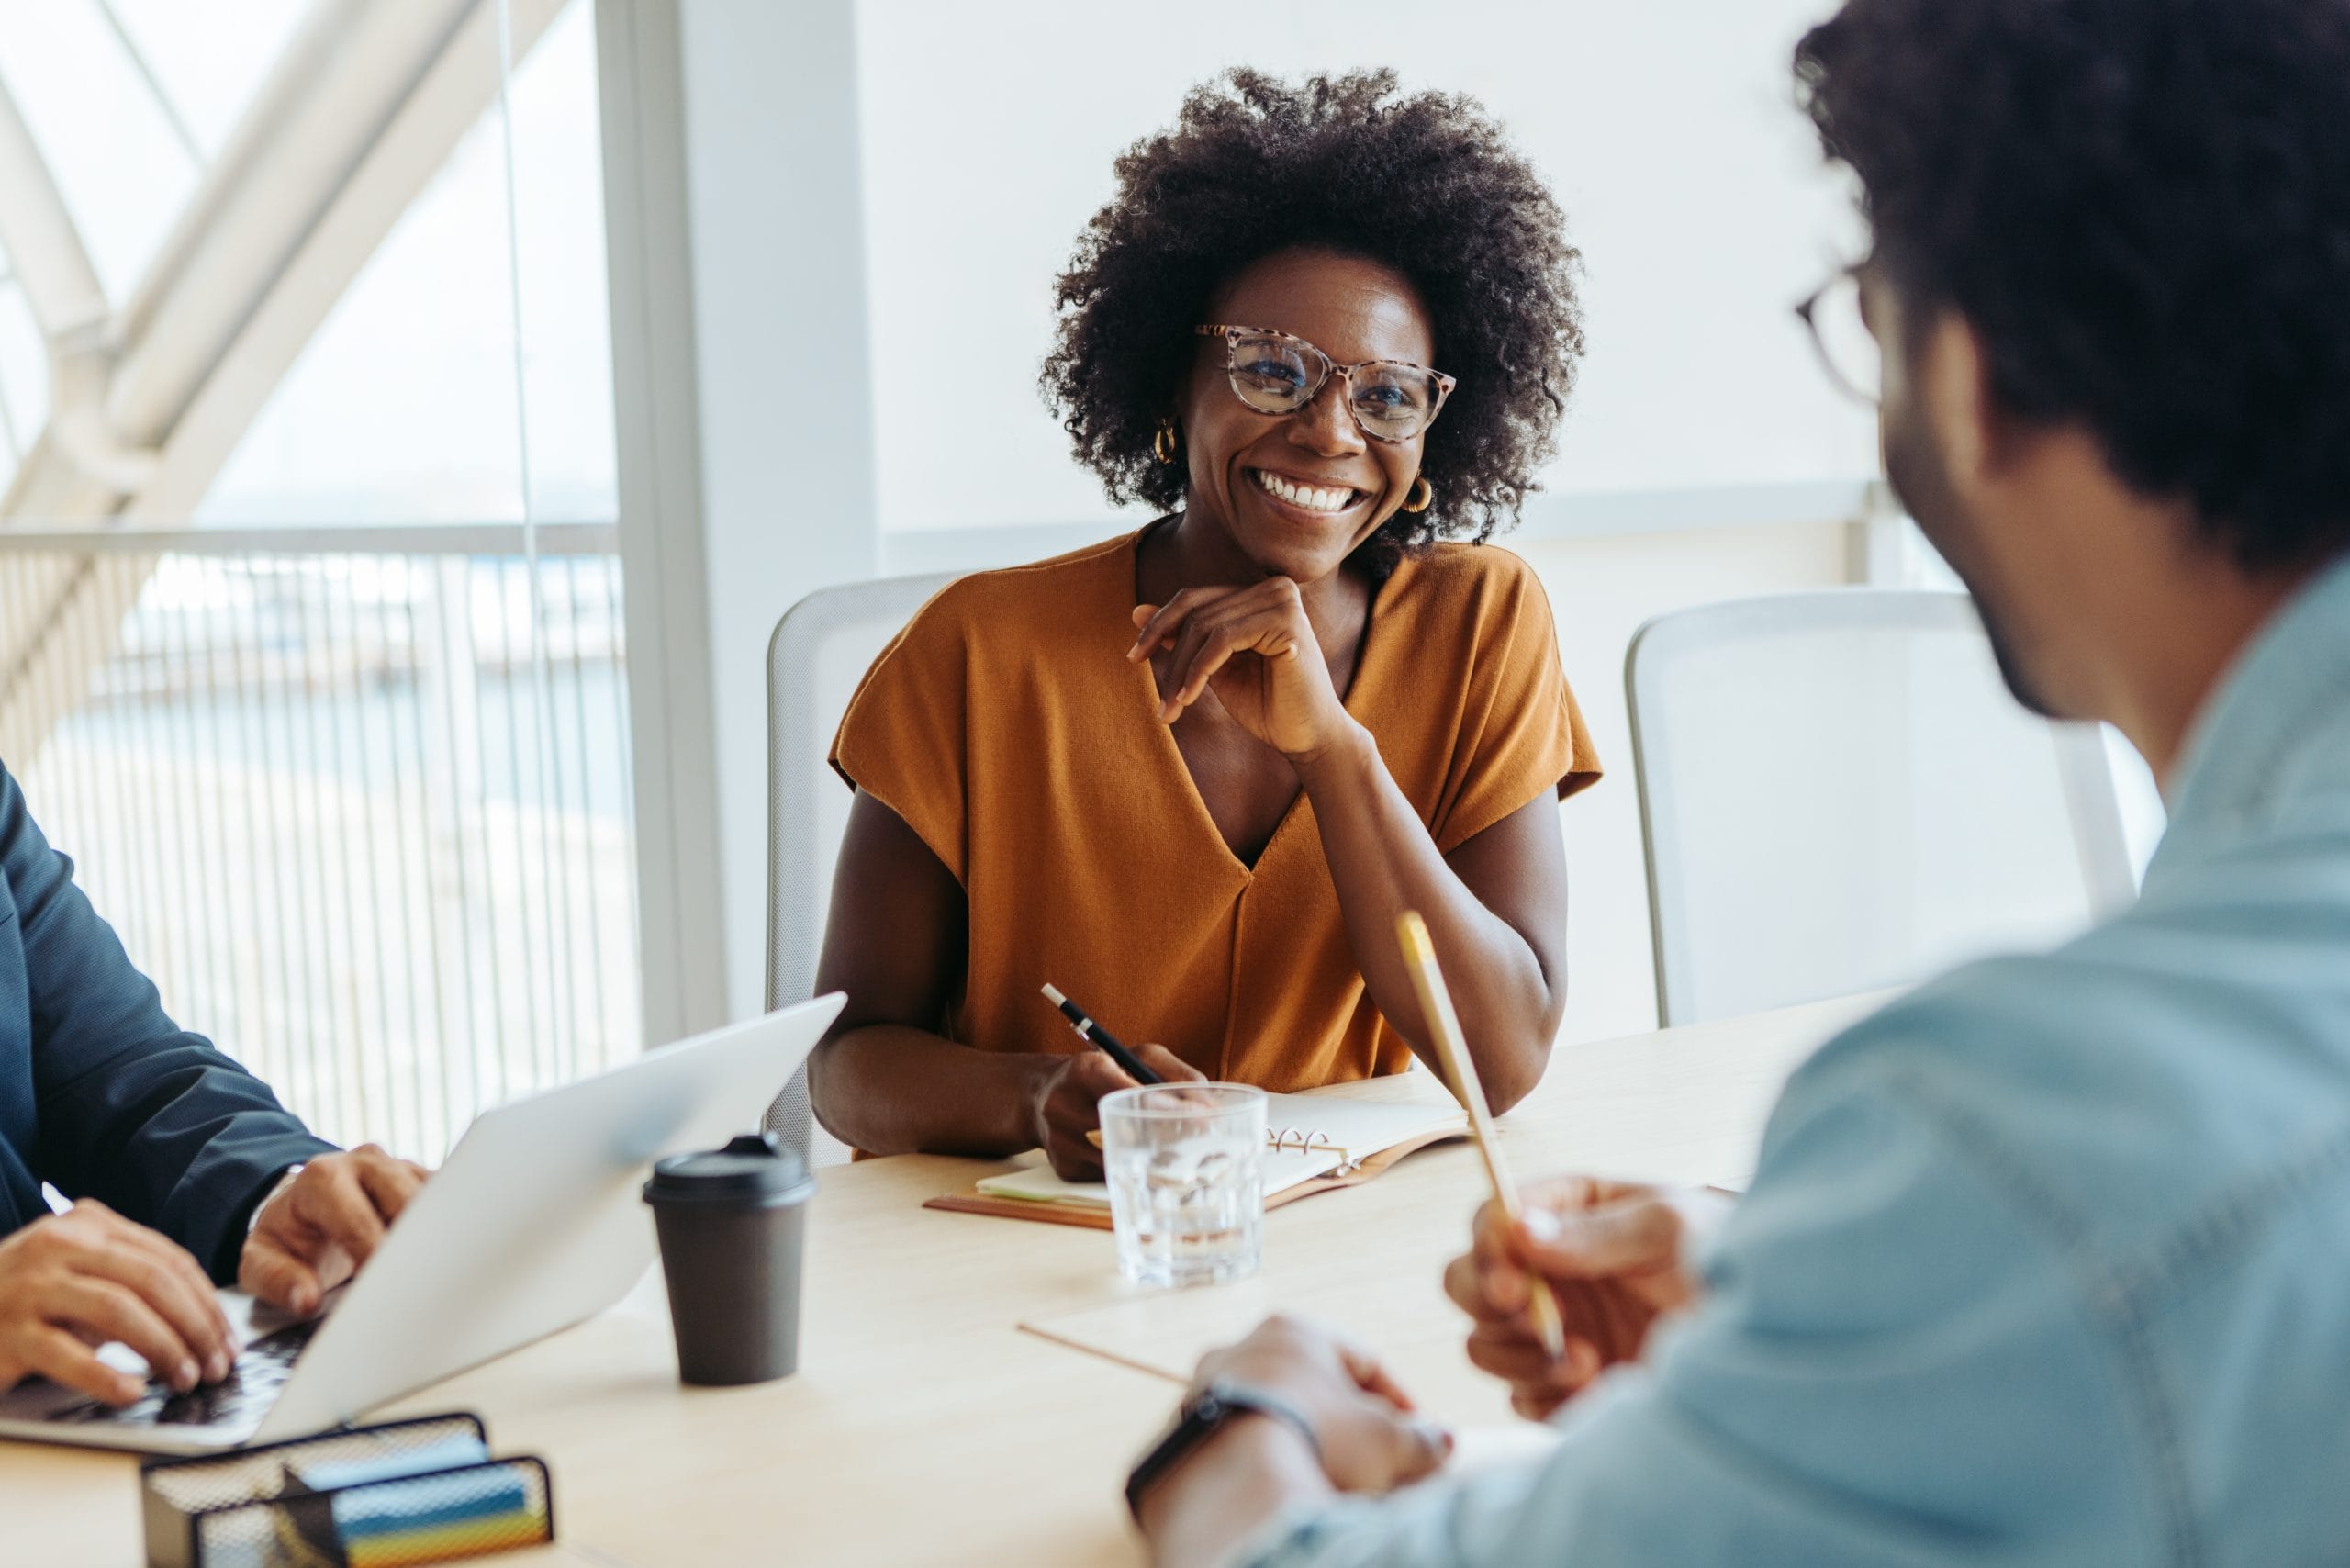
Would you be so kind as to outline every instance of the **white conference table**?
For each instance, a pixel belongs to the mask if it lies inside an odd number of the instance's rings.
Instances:
[[[826,1170],[811,1215],[800,1373],[745,1390],[694,1390],[677,1384],[657,1270],[622,1304],[580,1326],[385,1408],[386,1417],[468,1408],[487,1418],[496,1452],[541,1454],[552,1469],[560,1545],[495,1560],[520,1567],[699,1568],[746,1562],[1122,1564],[1141,1561],[1119,1496],[1126,1466],[1171,1413],[1181,1375],[1203,1348],[1234,1338],[1270,1310],[1329,1320],[1381,1353],[1431,1415],[1466,1429],[1508,1422],[1505,1394],[1465,1362],[1462,1321],[1440,1297],[1440,1268],[1460,1248],[1484,1181],[1472,1149],[1452,1143],[1412,1155],[1371,1182],[1277,1209],[1266,1216],[1263,1271],[1253,1281],[1200,1291],[1145,1293],[1118,1280],[1107,1232],[923,1209],[924,1198],[963,1189],[998,1165],[912,1156]],[[1560,1047],[1539,1089],[1500,1124],[1512,1165],[1521,1176],[1568,1170],[1662,1182],[1743,1185],[1776,1089],[1808,1051],[1876,1000],[1856,997],[1704,1025]],[[134,1568],[141,1560],[135,1461],[93,1451],[0,1442],[0,1564],[30,1568]],[[1441,1096],[1430,1075],[1420,1072],[1326,1092],[1381,1099]]]

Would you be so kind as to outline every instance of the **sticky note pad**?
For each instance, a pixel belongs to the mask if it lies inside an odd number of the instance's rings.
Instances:
[[[316,1493],[376,1482],[422,1475],[486,1462],[489,1456],[484,1441],[469,1433],[462,1433],[414,1447],[327,1460],[288,1460],[287,1473]]]
[[[413,1478],[337,1494],[332,1500],[337,1535],[351,1568],[393,1568],[443,1560],[490,1548],[530,1541],[543,1532],[543,1522],[532,1510],[530,1490],[521,1473],[510,1468],[479,1468]]]

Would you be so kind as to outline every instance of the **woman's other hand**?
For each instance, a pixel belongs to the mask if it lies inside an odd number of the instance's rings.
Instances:
[[[1100,1181],[1104,1173],[1100,1151],[1086,1137],[1099,1127],[1098,1102],[1106,1094],[1138,1086],[1106,1053],[1090,1048],[1057,1058],[1049,1070],[1038,1080],[1030,1098],[1030,1118],[1037,1145],[1044,1149],[1056,1174],[1068,1181]],[[1166,1082],[1204,1081],[1206,1076],[1159,1045],[1145,1044],[1135,1054]]]
[[[1161,721],[1171,724],[1210,689],[1224,710],[1248,733],[1292,759],[1324,751],[1355,722],[1343,706],[1295,582],[1276,576],[1246,587],[1185,588],[1162,606],[1137,605],[1133,612],[1138,636],[1127,657],[1137,662],[1169,652],[1159,683]]]

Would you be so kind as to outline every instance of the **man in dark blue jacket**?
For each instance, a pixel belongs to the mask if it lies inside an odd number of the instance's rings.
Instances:
[[[0,1389],[35,1372],[107,1402],[125,1405],[143,1394],[141,1383],[103,1363],[93,1347],[118,1340],[144,1357],[156,1376],[182,1390],[226,1376],[238,1349],[211,1285],[233,1280],[269,1303],[302,1314],[371,1254],[426,1173],[370,1146],[345,1153],[314,1137],[254,1076],[166,1016],[157,993],[73,880],[71,862],[42,837],[13,778],[0,766]],[[76,1201],[68,1213],[52,1215],[40,1192],[44,1181]]]

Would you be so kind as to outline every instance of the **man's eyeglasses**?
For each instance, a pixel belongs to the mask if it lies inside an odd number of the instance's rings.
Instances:
[[[1250,409],[1270,415],[1291,415],[1310,405],[1334,373],[1344,378],[1348,407],[1365,435],[1385,442],[1402,442],[1422,433],[1434,421],[1457,381],[1450,375],[1406,362],[1375,361],[1342,366],[1305,340],[1269,329],[1220,325],[1196,326],[1196,335],[1226,340],[1228,381],[1235,395]]]
[[[1880,407],[1883,399],[1884,363],[1882,350],[1868,322],[1859,265],[1843,270],[1795,309],[1808,329],[1822,363],[1840,389],[1871,407]]]

